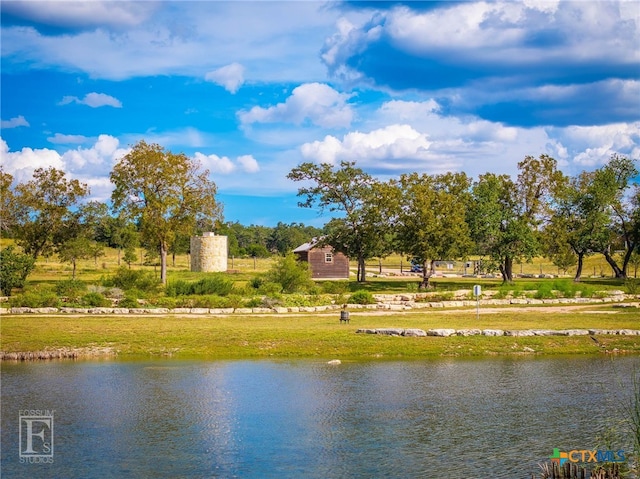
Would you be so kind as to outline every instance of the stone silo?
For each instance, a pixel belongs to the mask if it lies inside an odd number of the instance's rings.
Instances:
[[[202,236],[190,237],[191,272],[223,272],[227,270],[228,248],[227,236],[221,236],[211,232],[206,232]]]

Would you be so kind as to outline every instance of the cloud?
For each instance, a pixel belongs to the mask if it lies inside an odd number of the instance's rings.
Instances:
[[[85,27],[106,26],[115,27],[134,26],[139,24],[149,17],[152,12],[158,7],[154,2],[126,2],[98,1],[94,0],[90,2],[79,1],[59,2],[3,2],[2,9],[3,13],[42,24],[60,27]]]
[[[333,164],[342,161],[355,161],[363,167],[380,171],[395,172],[402,170],[411,171],[419,170],[434,171],[442,171],[454,169],[458,166],[455,161],[444,161],[441,156],[431,151],[431,142],[426,134],[419,132],[407,124],[394,124],[367,133],[353,132],[344,135],[342,140],[330,135],[326,136],[323,140],[305,144],[301,146],[301,152],[304,159]]]
[[[244,67],[238,63],[233,63],[209,72],[205,76],[206,80],[222,86],[228,91],[233,94],[235,94],[244,82]]]
[[[2,120],[0,124],[0,128],[7,129],[14,128],[23,126],[28,127],[30,126],[26,119],[21,114],[17,117],[12,118],[9,120]]]
[[[576,170],[597,168],[608,162],[612,154],[617,153],[633,159],[640,159],[640,121],[627,124],[614,124],[595,126],[571,126],[563,129],[551,130],[551,134],[562,144],[566,146],[571,162],[571,167]]]
[[[48,141],[55,144],[78,144],[88,142],[89,138],[83,135],[68,135],[57,133],[53,136],[47,138],[47,142]]]
[[[29,19],[42,7],[42,22],[48,16],[54,17],[56,9],[63,3],[86,4],[87,14],[74,23],[69,20],[59,22],[67,26],[78,25],[78,32],[42,31],[41,26],[6,25],[3,16],[2,43],[3,59],[10,58],[20,65],[36,65],[40,68],[52,68],[85,73],[93,78],[119,80],[135,77],[175,74],[200,78],[220,66],[237,62],[251,72],[252,80],[263,82],[283,81],[300,83],[325,79],[325,69],[317,59],[318,39],[329,33],[339,13],[336,9],[327,8],[320,2],[99,2],[15,2],[29,5]],[[99,13],[99,9],[94,3],[105,7],[105,13]],[[3,10],[12,2],[1,2]],[[119,5],[123,5],[121,15],[117,15]],[[100,16],[113,20],[100,22]]]
[[[105,106],[110,106],[116,108],[122,108],[122,103],[116,98],[106,94],[100,93],[92,92],[85,95],[83,99],[73,96],[66,96],[57,104],[62,105],[66,105],[72,103],[82,104],[94,108]]]
[[[257,173],[260,169],[259,165],[256,159],[251,155],[242,155],[237,158],[238,163],[245,172],[250,173]]]
[[[248,111],[241,111],[238,115],[242,124],[261,123],[292,123],[300,125],[307,121],[315,125],[326,128],[348,127],[351,123],[353,118],[353,110],[347,102],[351,95],[340,93],[328,85],[319,83],[311,83],[301,85],[295,88],[290,96],[284,102],[271,107],[265,108],[257,106]]]
[[[65,166],[63,159],[56,151],[47,149],[34,149],[25,147],[18,151],[14,152],[10,152],[7,143],[0,137],[0,162],[5,172],[11,174],[16,182],[25,182],[32,179],[33,171],[38,168],[47,168],[52,167],[63,170]]]
[[[0,138],[0,161],[5,171],[11,174],[20,182],[29,181],[35,169],[53,167],[63,171],[73,178],[92,178],[97,181],[101,178],[108,178],[110,172],[115,161],[126,154],[129,150],[120,148],[118,139],[109,135],[100,135],[95,143],[89,148],[80,147],[64,151],[62,154],[55,150],[45,148],[41,149],[23,148],[18,151],[10,152],[6,142]]]
[[[261,170],[258,163],[252,155],[244,155],[237,157],[235,162],[226,156],[219,156],[215,154],[206,155],[197,151],[193,157],[212,173],[218,173],[223,175],[227,175],[237,171],[238,167],[246,173],[255,173]]]
[[[384,2],[359,24],[343,21],[336,26],[336,32],[326,39],[321,56],[331,75],[349,82],[367,83],[396,91],[423,91],[442,99],[441,104],[460,114],[478,114],[493,120],[523,125],[549,125],[587,124],[593,121],[603,124],[637,118],[637,113],[629,112],[629,104],[637,99],[630,84],[636,81],[640,64],[640,11],[630,5],[634,2],[498,2],[443,2],[421,12],[419,5],[391,6]],[[590,113],[592,104],[598,105],[598,114]],[[609,105],[609,109],[601,111],[601,105]]]

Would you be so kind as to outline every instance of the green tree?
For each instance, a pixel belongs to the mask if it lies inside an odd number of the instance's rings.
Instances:
[[[272,230],[267,241],[267,248],[271,251],[284,255],[290,252],[298,246],[309,241],[314,237],[318,237],[323,233],[319,228],[307,227],[303,224],[292,223],[286,224],[279,222]]]
[[[489,261],[485,262],[489,268],[497,266],[501,272],[504,282],[513,282],[513,260],[531,259],[536,253],[538,244],[534,233],[523,217],[519,214],[516,187],[512,180],[506,175],[499,175],[488,173],[479,177],[472,187],[472,195],[473,199],[468,210],[467,219],[470,229],[472,238],[476,245],[478,254],[489,256]]]
[[[343,162],[335,169],[329,164],[304,163],[295,168],[288,174],[288,178],[294,181],[304,181],[309,185],[298,189],[298,196],[306,197],[298,206],[310,208],[316,206],[322,211],[338,212],[340,217],[331,219],[326,227],[327,235],[322,239],[322,243],[331,245],[334,249],[356,259],[358,263],[358,282],[366,282],[365,263],[367,259],[387,255],[391,247],[388,240],[391,227],[389,217],[389,205],[393,196],[393,188],[387,184],[379,182],[355,166],[355,162]]]
[[[31,256],[15,251],[14,246],[12,245],[0,250],[0,290],[4,296],[11,296],[12,288],[22,288],[28,276],[35,266],[35,259]]]
[[[472,188],[472,202],[467,216],[471,231],[479,253],[488,255],[491,263],[499,267],[504,282],[513,282],[513,261],[531,260],[540,250],[540,240],[545,224],[551,219],[554,195],[566,182],[566,177],[558,171],[556,161],[547,155],[542,155],[538,158],[528,156],[518,164],[519,174],[515,183],[508,176],[489,173],[481,176]]]
[[[12,230],[16,223],[17,219],[17,215],[16,206],[13,189],[12,190],[13,176],[7,173],[6,174],[0,165],[0,235],[3,236]]]
[[[77,236],[68,240],[61,244],[57,251],[59,259],[64,262],[68,262],[72,264],[72,279],[76,279],[77,261],[81,259],[88,259],[93,257],[94,252],[92,248],[92,242],[87,237],[81,236]]]
[[[66,231],[75,220],[75,214],[72,210],[82,198],[89,194],[88,186],[76,180],[68,180],[64,172],[53,168],[44,169],[40,168],[35,170],[31,181],[17,186],[15,201],[20,212],[18,216],[16,232],[17,242],[24,249],[25,253],[32,255],[35,260],[41,255],[49,255],[66,237]]]
[[[577,261],[576,273],[573,281],[580,281],[583,269],[584,258],[589,255],[602,250],[609,241],[610,233],[609,229],[610,217],[606,206],[608,194],[603,194],[603,189],[597,188],[594,182],[595,172],[583,172],[579,175],[572,178],[562,187],[557,189],[553,216],[545,229],[544,238],[548,253],[553,257],[557,254],[566,254],[565,246],[569,247],[575,256]]]
[[[594,183],[594,188],[607,206],[610,216],[610,223],[609,227],[610,237],[608,242],[604,244],[601,251],[614,272],[616,278],[626,278],[628,265],[634,251],[640,244],[640,215],[637,210],[640,202],[638,195],[638,185],[631,182],[638,174],[634,161],[614,153],[608,163],[595,172]],[[613,256],[613,246],[617,243],[624,250],[621,267]],[[633,192],[628,193],[633,186]]]
[[[427,288],[437,260],[444,260],[462,258],[470,252],[472,245],[469,228],[465,219],[469,198],[470,181],[464,173],[450,173],[433,176],[413,174],[401,176],[399,183],[400,198],[397,216],[397,243],[400,250],[423,265],[423,277],[420,287]]]
[[[138,221],[142,234],[147,241],[153,243],[160,255],[161,273],[161,282],[166,285],[167,273],[167,253],[178,234],[188,235],[194,232],[199,221],[205,218],[216,220],[221,216],[221,208],[215,197],[217,189],[215,183],[208,179],[209,172],[202,169],[199,163],[183,154],[175,154],[162,148],[161,146],[140,141],[129,153],[119,160],[112,170],[110,177],[115,186],[112,196],[114,210],[121,212],[129,219]]]

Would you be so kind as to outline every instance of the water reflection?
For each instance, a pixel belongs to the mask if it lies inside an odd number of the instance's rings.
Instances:
[[[2,471],[8,477],[222,477],[263,478],[480,477],[529,478],[539,462],[547,459],[555,446],[564,449],[598,447],[597,436],[620,423],[622,403],[630,399],[632,373],[640,370],[640,357],[454,360],[344,363],[337,367],[310,361],[281,362],[243,361],[66,362],[2,364]],[[21,465],[18,456],[18,416],[21,409],[55,409],[55,461],[53,465]],[[629,443],[620,437],[615,447],[629,449]]]

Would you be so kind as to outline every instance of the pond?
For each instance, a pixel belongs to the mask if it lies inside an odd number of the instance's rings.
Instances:
[[[558,447],[562,451],[603,448],[609,435],[608,449],[631,451],[630,439],[623,434],[624,407],[631,401],[633,375],[640,371],[640,357],[596,357],[457,359],[351,362],[331,366],[324,361],[81,361],[2,363],[2,472],[4,477],[123,478],[127,477],[314,478],[530,478]]]

